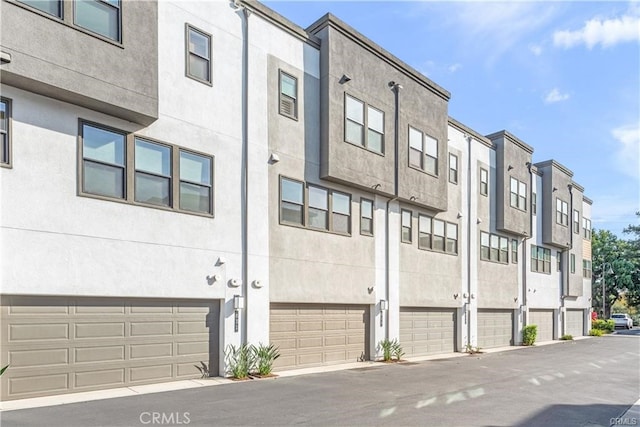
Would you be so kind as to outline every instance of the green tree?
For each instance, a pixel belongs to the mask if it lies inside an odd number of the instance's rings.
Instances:
[[[592,296],[593,306],[600,314],[602,310],[603,267],[606,299],[606,311],[603,317],[608,318],[613,304],[624,294],[630,305],[636,305],[637,298],[640,297],[640,283],[637,279],[638,273],[638,251],[631,242],[617,238],[614,234],[607,230],[594,230],[592,238],[592,268],[593,272],[592,285]]]
[[[626,297],[628,305],[637,309],[640,307],[640,224],[630,225],[623,230],[624,235],[630,234],[632,239],[628,240],[629,248],[629,254],[628,258],[634,267],[631,273],[631,280],[633,284],[628,290]],[[636,214],[640,223],[640,211],[636,212]]]

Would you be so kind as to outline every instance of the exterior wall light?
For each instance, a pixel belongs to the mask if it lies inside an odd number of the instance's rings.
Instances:
[[[233,301],[234,309],[234,331],[237,332],[239,331],[239,311],[244,308],[245,304],[244,297],[243,297],[239,295],[234,295]]]

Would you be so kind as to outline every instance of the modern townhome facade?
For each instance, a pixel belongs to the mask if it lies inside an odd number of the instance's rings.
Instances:
[[[281,350],[276,369],[291,369],[380,358],[379,341],[398,338],[408,357],[520,344],[523,325],[537,323],[540,341],[587,333],[590,320],[590,202],[568,168],[553,160],[534,164],[533,148],[505,130],[484,137],[448,115],[450,93],[329,13],[304,30],[258,2],[134,2],[1,0],[1,69],[2,155],[0,166],[1,366],[11,365],[1,378],[0,399],[8,400],[199,377],[202,362],[212,376],[225,375],[224,348],[245,343],[274,343]]]

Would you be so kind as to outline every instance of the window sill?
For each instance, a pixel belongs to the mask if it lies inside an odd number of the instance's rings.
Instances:
[[[82,192],[78,192],[77,196],[91,199],[117,203],[125,205],[153,209],[180,214],[183,214],[208,218],[213,218],[216,216],[212,213],[204,213],[168,207],[158,205],[146,204],[138,202],[129,201],[125,199],[115,198]]]
[[[351,142],[345,140],[344,142],[350,145],[364,150],[373,154],[375,154],[382,157],[385,157],[384,150],[383,152],[379,152],[371,149],[365,146]]]
[[[429,176],[434,178],[439,179],[439,176],[436,172],[435,174],[425,170],[409,164],[408,166],[409,168],[422,173]]]

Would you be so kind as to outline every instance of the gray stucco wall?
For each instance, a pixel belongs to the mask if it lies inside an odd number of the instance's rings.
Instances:
[[[448,93],[444,91],[421,76],[414,75],[408,67],[362,38],[334,17],[328,15],[312,26],[311,32],[322,40],[321,55],[321,102],[322,108],[321,155],[321,178],[356,186],[369,190],[375,188],[377,192],[389,196],[395,193],[395,95],[388,84],[393,81],[405,87],[399,92],[398,157],[398,198],[442,212],[447,206],[447,111]],[[384,112],[384,149],[382,154],[345,142],[345,94],[352,96],[375,108]],[[438,140],[438,177],[408,166],[408,131],[409,124]],[[348,82],[340,82],[343,75],[351,77]]]
[[[102,112],[120,118],[146,125],[158,118],[158,23],[157,5],[155,1],[125,1],[122,5],[122,43],[106,41],[73,24],[72,3],[65,2],[65,20],[45,16],[15,2],[2,1],[0,46],[2,51],[11,54],[11,62],[2,66],[2,81],[6,84]]]
[[[538,192],[538,198],[543,197],[543,210],[537,214],[542,214],[542,231],[543,243],[549,245],[565,249],[571,245],[571,212],[569,212],[569,223],[567,227],[556,222],[556,199],[560,199],[568,204],[570,209],[571,197],[569,189],[571,182],[572,173],[567,169],[553,160],[550,160],[545,162],[537,163],[538,170],[542,173],[542,184],[543,182],[542,195]]]

